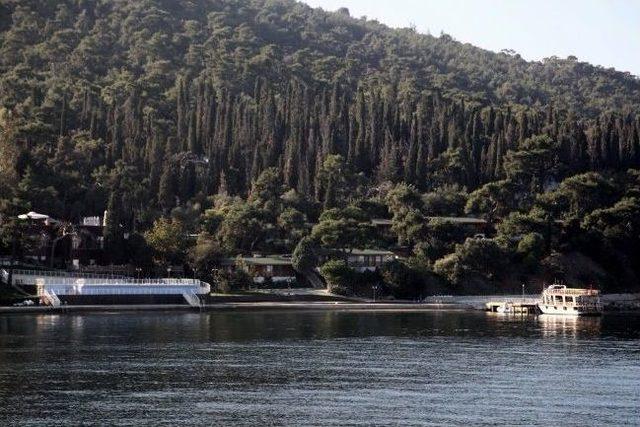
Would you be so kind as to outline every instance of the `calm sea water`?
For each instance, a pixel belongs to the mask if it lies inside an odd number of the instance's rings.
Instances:
[[[640,316],[607,315],[601,318],[512,317],[476,312],[237,312],[207,313],[130,313],[63,315],[0,315],[0,425],[176,425],[325,425],[443,425],[483,424],[522,425],[640,425]]]

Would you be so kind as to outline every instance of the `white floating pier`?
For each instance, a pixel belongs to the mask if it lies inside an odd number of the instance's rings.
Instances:
[[[206,294],[210,293],[210,285],[204,282],[192,279],[100,279],[66,278],[36,278],[36,285],[38,290],[53,292],[58,296],[73,295],[161,295]]]
[[[35,284],[35,293],[40,299],[43,304],[56,307],[66,304],[85,304],[93,302],[98,304],[123,303],[142,303],[168,301],[175,303],[180,301],[193,307],[201,306],[199,295],[206,295],[210,293],[210,284],[196,279],[163,278],[149,279],[140,279],[103,275],[83,275],[75,273],[40,271],[22,271],[15,271],[14,280],[22,285]]]

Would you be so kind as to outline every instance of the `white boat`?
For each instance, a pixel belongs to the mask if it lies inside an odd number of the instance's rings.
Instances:
[[[496,310],[497,313],[510,314],[514,312],[512,303],[506,302],[497,307]]]
[[[555,284],[544,289],[541,299],[538,303],[538,307],[543,314],[568,315],[578,316],[581,315],[600,315],[602,312],[602,305],[600,299],[600,294],[598,290],[577,288],[569,288],[565,285]]]

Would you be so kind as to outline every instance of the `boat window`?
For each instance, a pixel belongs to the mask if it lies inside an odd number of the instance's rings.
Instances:
[[[561,295],[556,295],[555,297],[555,301],[559,303],[562,303],[563,301],[563,299]]]
[[[572,296],[566,296],[566,302],[569,303],[573,303],[574,301],[574,297]]]

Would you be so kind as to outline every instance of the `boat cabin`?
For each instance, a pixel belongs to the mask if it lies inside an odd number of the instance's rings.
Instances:
[[[555,284],[550,286],[543,291],[539,305],[540,310],[546,314],[594,314],[601,312],[600,294],[598,290],[593,289],[569,288],[567,286]]]

